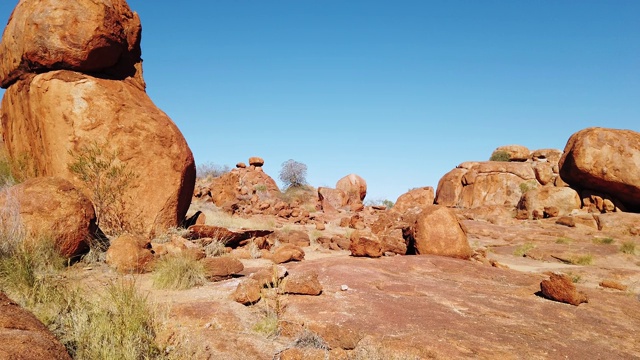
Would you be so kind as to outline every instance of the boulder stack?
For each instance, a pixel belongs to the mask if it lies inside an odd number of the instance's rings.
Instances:
[[[0,85],[7,89],[2,100],[0,116],[6,150],[12,158],[26,157],[39,175],[61,177],[69,180],[89,195],[84,183],[70,171],[69,166],[82,152],[95,146],[106,153],[117,154],[116,162],[124,165],[137,176],[123,194],[125,216],[140,220],[140,231],[146,233],[158,232],[179,225],[188,209],[195,185],[195,166],[192,154],[182,134],[168,116],[155,106],[145,91],[140,47],[141,25],[137,14],[132,12],[124,0],[80,0],[71,2],[56,0],[23,0],[15,7],[0,44]]]

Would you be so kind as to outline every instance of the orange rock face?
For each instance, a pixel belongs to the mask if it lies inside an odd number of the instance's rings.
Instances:
[[[0,358],[5,359],[44,360],[71,360],[65,348],[54,336],[35,316],[12,301],[4,294],[0,292],[0,344]]]
[[[126,191],[124,196],[127,217],[141,221],[144,232],[160,231],[178,225],[184,218],[189,206],[195,182],[195,166],[192,154],[184,138],[173,122],[153,104],[145,92],[128,82],[101,79],[71,71],[54,71],[31,77],[12,85],[6,92],[2,101],[1,118],[6,147],[12,157],[28,156],[39,173],[46,176],[58,176],[71,180],[76,186],[83,188],[84,184],[70,172],[68,167],[74,160],[74,154],[97,143],[107,151],[117,153],[119,160],[138,176]]]
[[[640,210],[640,133],[629,130],[620,130],[600,128],[587,128],[572,135],[568,141],[559,164],[562,179],[578,190],[588,189],[608,194],[622,201],[629,211]]]
[[[357,205],[362,204],[362,202],[366,196],[367,192],[367,185],[365,180],[361,177],[355,174],[350,174],[340,179],[336,184],[336,189],[344,191],[347,195],[348,199],[347,204],[350,205]]]
[[[52,177],[30,179],[0,194],[0,207],[10,211],[14,207],[27,233],[35,235],[29,238],[37,239],[39,235],[53,237],[57,248],[62,256],[69,258],[79,255],[89,250],[87,241],[89,237],[94,235],[96,230],[96,216],[91,201],[85,196],[68,181],[60,178]]]
[[[122,235],[111,242],[110,246],[106,253],[106,263],[121,273],[143,273],[149,270],[149,268],[154,258],[151,248],[151,244],[145,239],[141,237],[130,235]]]
[[[543,280],[540,285],[542,294],[549,299],[577,306],[582,303],[587,303],[589,298],[583,293],[577,291],[569,276],[565,274],[552,274],[548,280]]]
[[[138,15],[131,11],[125,0],[78,0],[74,1],[56,0],[23,0],[18,3],[5,29],[0,47],[0,85],[4,88],[27,75],[44,71],[65,69],[83,72],[99,72],[123,79],[136,73],[136,64],[140,63],[140,47],[141,27]],[[140,85],[144,86],[139,75]]]
[[[434,201],[434,189],[429,186],[428,187],[424,187],[413,189],[404,194],[400,195],[397,200],[394,206],[393,205],[393,210],[402,213],[406,212],[409,209],[415,207],[422,207],[426,206],[433,205]]]
[[[416,254],[429,254],[445,256],[457,258],[467,259],[472,255],[472,251],[469,245],[466,233],[464,232],[452,210],[442,206],[433,205],[422,210],[418,216],[412,230],[412,235]]]

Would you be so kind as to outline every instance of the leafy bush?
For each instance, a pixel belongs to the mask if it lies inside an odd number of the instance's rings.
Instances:
[[[231,168],[227,165],[219,165],[209,162],[210,163],[205,163],[197,165],[196,170],[196,177],[199,179],[206,179],[218,177],[222,175],[231,171]]]
[[[204,284],[206,280],[204,273],[204,268],[201,262],[187,256],[168,256],[156,263],[153,275],[153,286],[158,289],[182,290],[187,289]]]
[[[292,159],[290,159],[282,164],[282,167],[279,176],[280,179],[286,187],[300,187],[306,184],[307,168],[305,164],[298,162]]]
[[[94,143],[90,146],[85,146],[76,153],[70,152],[75,160],[67,166],[71,172],[83,182],[90,192],[96,213],[96,224],[108,235],[118,235],[126,232],[139,233],[142,229],[137,220],[127,213],[126,202],[126,192],[139,176],[131,170],[127,168],[126,164],[119,162],[117,150],[113,152],[106,150],[106,144]]]
[[[510,155],[508,152],[501,150],[497,151],[494,151],[491,156],[489,160],[492,161],[497,161],[506,162],[510,161]]]

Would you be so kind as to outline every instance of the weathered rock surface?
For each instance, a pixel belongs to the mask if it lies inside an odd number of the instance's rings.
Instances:
[[[233,248],[239,246],[241,242],[252,238],[263,237],[274,232],[271,230],[251,230],[241,229],[233,230],[218,226],[210,225],[194,225],[189,227],[187,237],[190,239],[195,239],[210,238],[222,242],[227,246]]]
[[[377,239],[370,237],[362,235],[358,231],[354,231],[350,237],[350,244],[349,249],[352,256],[359,257],[370,257],[374,258],[383,256],[383,251],[381,242]]]
[[[274,253],[272,254],[271,259],[275,264],[280,264],[292,261],[302,261],[305,256],[305,252],[298,246],[291,244],[283,244],[275,249]]]
[[[154,259],[154,255],[152,251],[152,247],[149,241],[142,237],[133,235],[126,234],[120,236],[112,241],[106,253],[105,262],[120,273],[143,273],[149,270]]]
[[[320,207],[324,212],[333,212],[346,206],[348,201],[347,194],[342,190],[323,187],[319,187],[317,190]]]
[[[458,258],[467,259],[471,256],[472,252],[468,242],[466,234],[460,225],[454,212],[446,207],[436,205],[432,205],[423,209],[418,216],[411,230],[416,254],[431,254]]]
[[[3,218],[11,215],[15,219],[2,219],[5,221],[20,221],[32,240],[50,237],[54,240],[57,248],[62,256],[69,258],[85,253],[89,250],[88,239],[94,236],[97,228],[95,222],[95,212],[91,201],[85,196],[68,181],[57,177],[33,178],[0,193],[0,208],[4,209],[0,214]]]
[[[259,281],[251,278],[244,278],[238,285],[232,296],[235,301],[245,305],[249,305],[253,304],[257,302],[261,299],[261,294],[262,286]]]
[[[218,257],[209,257],[199,260],[204,264],[206,278],[211,281],[216,281],[228,278],[243,271],[244,265],[236,258],[228,256],[222,256]]]
[[[153,104],[145,92],[127,82],[102,79],[70,71],[54,71],[30,77],[11,86],[4,95],[1,111],[2,128],[6,146],[11,156],[16,158],[28,154],[35,169],[43,176],[59,176],[70,180],[82,190],[85,185],[69,171],[69,165],[74,162],[74,155],[97,144],[104,151],[118,154],[117,159],[136,175],[124,193],[124,217],[132,221],[140,221],[141,230],[146,233],[159,232],[180,224],[189,207],[195,182],[195,167],[192,154],[182,135],[173,122]],[[97,139],[109,139],[104,144],[96,143]]]
[[[140,62],[140,49],[141,27],[138,15],[131,11],[125,0],[82,0],[74,1],[52,0],[23,0],[18,3],[5,29],[0,46],[0,86],[6,88],[14,82],[31,74],[52,70],[71,70],[87,73],[100,73],[121,79],[135,75],[136,69]],[[140,88],[145,86],[139,73]]]
[[[4,293],[0,292],[0,345],[0,358],[5,359],[28,360],[72,360],[65,348],[46,327],[35,316],[12,301]]]
[[[533,189],[526,192],[519,201],[517,209],[525,212],[527,218],[537,218],[563,216],[571,214],[573,210],[580,209],[581,205],[580,197],[576,191],[567,187],[543,187]],[[550,208],[556,209],[553,212],[549,211]]]
[[[347,196],[347,204],[352,206],[361,205],[366,196],[367,192],[367,186],[366,182],[363,178],[358,175],[354,174],[350,174],[340,179],[336,184],[336,188],[345,192]]]
[[[404,213],[411,208],[417,207],[419,208],[429,206],[434,204],[434,199],[435,199],[433,187],[430,186],[426,187],[422,187],[413,189],[399,196],[394,205],[392,210],[400,213]]]
[[[526,147],[521,145],[507,145],[505,146],[501,146],[497,148],[494,151],[492,155],[501,152],[506,152],[509,156],[509,161],[525,161],[529,159],[531,154],[530,150]]]
[[[487,359],[520,357],[526,353],[528,358],[592,358],[596,353],[603,358],[632,359],[640,355],[638,339],[628,337],[640,327],[640,310],[634,297],[617,296],[595,289],[585,289],[589,295],[589,306],[565,306],[534,295],[540,288],[541,275],[508,270],[450,258],[426,255],[385,257],[371,261],[353,257],[316,260],[292,265],[291,271],[316,270],[323,282],[323,295],[315,297],[289,297],[285,320],[302,322],[315,332],[318,327],[330,324],[370,337],[378,347],[396,351],[395,355],[409,352],[407,358],[439,358],[446,359],[469,358]],[[341,284],[347,284],[350,290],[340,291]],[[317,331],[329,342],[324,332]],[[390,340],[389,333],[398,334]],[[364,338],[355,350],[363,345]],[[539,331],[542,325],[547,330]]]
[[[619,200],[631,211],[640,211],[640,133],[629,130],[621,130],[601,128],[587,128],[572,135],[568,141],[560,162],[560,174],[562,179],[578,190],[588,189],[611,195]]]
[[[270,210],[277,211],[275,205],[281,193],[275,181],[268,175],[262,171],[262,168],[253,166],[245,168],[236,168],[231,171],[213,179],[208,187],[211,195],[212,200],[217,206],[222,208],[231,213],[237,212],[241,213],[244,209],[258,207],[261,202],[273,203],[274,207],[270,205]]]
[[[516,206],[523,192],[523,187],[535,187],[538,183],[531,163],[489,161],[474,163],[467,169],[460,167],[446,174],[439,182],[435,203],[441,205],[468,208],[474,208],[482,206],[503,205]]]
[[[284,293],[302,295],[320,295],[322,292],[322,286],[318,279],[318,275],[316,271],[304,271],[302,272],[296,272],[291,274],[285,278],[281,286]]]
[[[578,292],[570,277],[565,274],[552,274],[548,280],[543,280],[540,284],[542,294],[549,299],[577,306],[588,301],[587,297],[583,292]]]

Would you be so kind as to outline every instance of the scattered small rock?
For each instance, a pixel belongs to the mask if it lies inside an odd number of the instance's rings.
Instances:
[[[575,286],[570,277],[565,274],[557,274],[553,273],[548,280],[543,280],[540,284],[542,294],[547,298],[553,300],[566,303],[577,306],[582,303],[588,303],[588,296],[582,292],[577,291]]]

